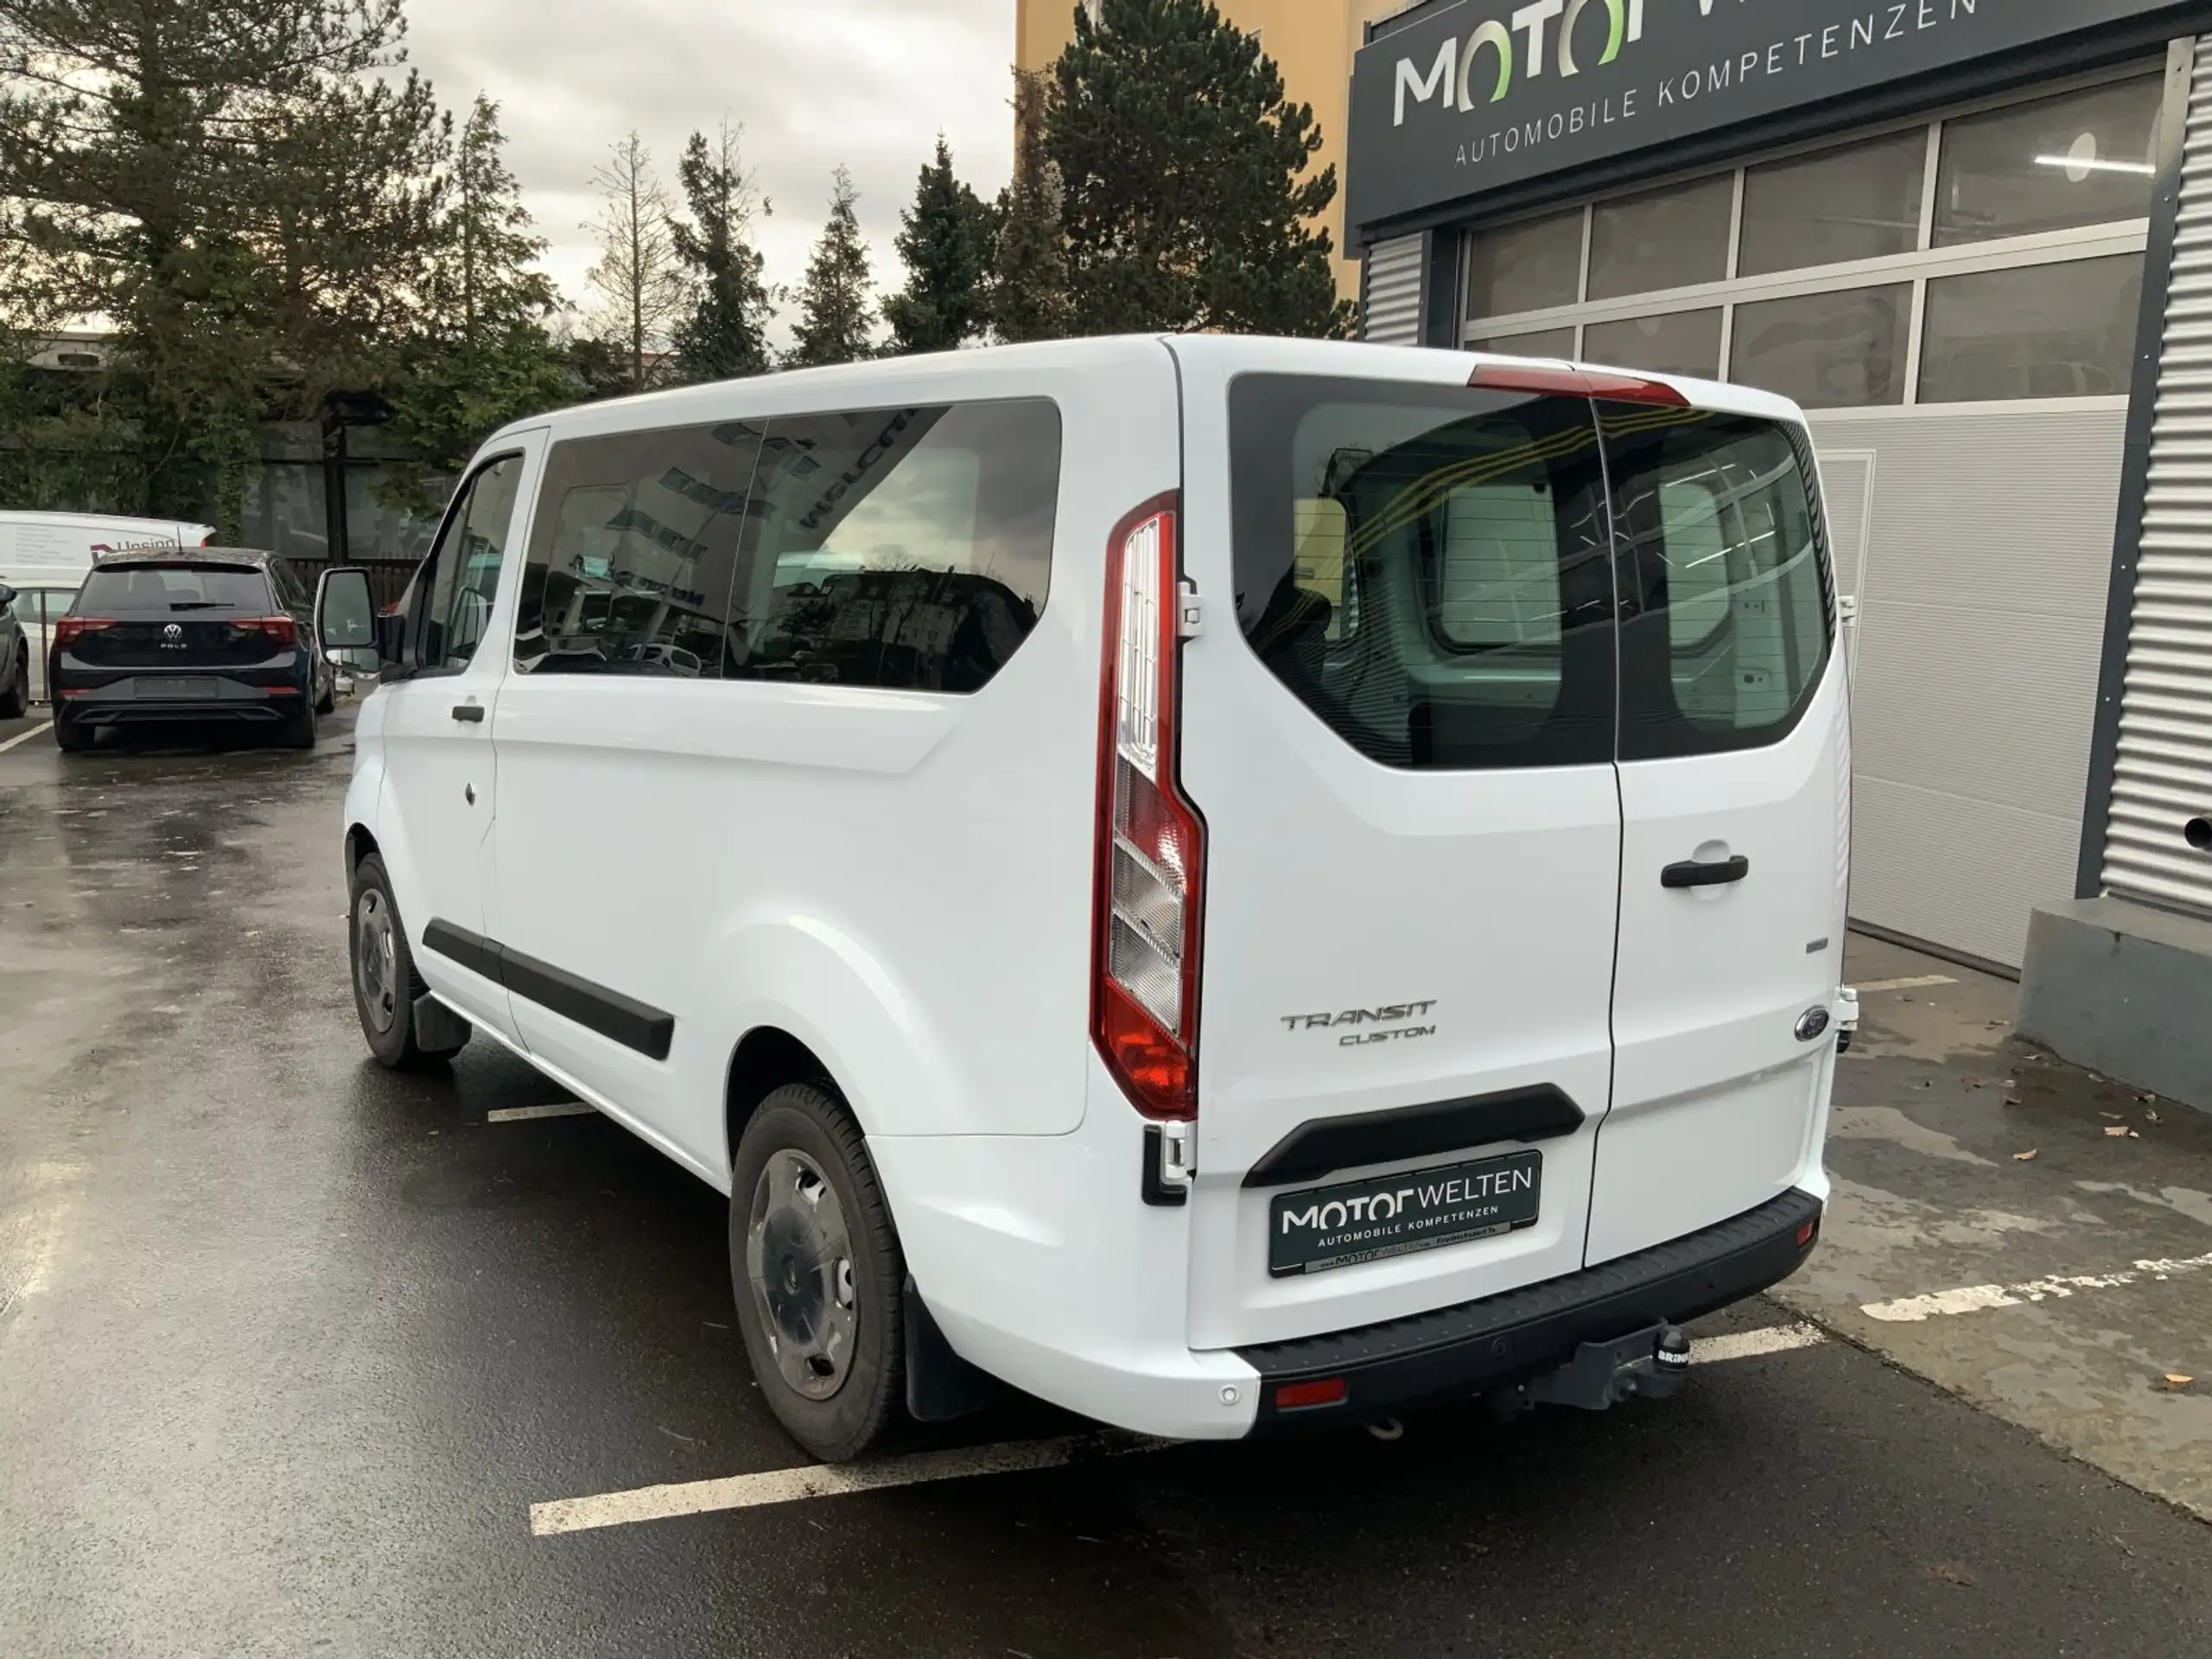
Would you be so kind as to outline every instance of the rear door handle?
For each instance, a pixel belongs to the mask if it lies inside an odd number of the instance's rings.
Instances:
[[[486,710],[482,705],[473,702],[454,705],[451,710],[452,718],[456,721],[480,724],[485,718]]]
[[[1750,862],[1747,857],[1738,855],[1725,860],[1708,862],[1690,860],[1673,863],[1662,868],[1662,886],[1668,888],[1689,888],[1733,883],[1744,880],[1748,874]]]

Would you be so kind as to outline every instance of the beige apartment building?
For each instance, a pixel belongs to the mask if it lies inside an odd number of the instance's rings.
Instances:
[[[1259,35],[1265,51],[1280,67],[1289,101],[1311,105],[1325,139],[1315,165],[1335,167],[1339,188],[1327,225],[1337,253],[1338,289],[1348,298],[1358,297],[1361,269],[1357,249],[1348,246],[1344,231],[1345,131],[1353,56],[1363,42],[1365,23],[1406,9],[1410,0],[1216,0],[1227,20]],[[1024,70],[1039,69],[1058,58],[1072,38],[1077,5],[1096,12],[1097,0],[1016,0],[1015,65]]]

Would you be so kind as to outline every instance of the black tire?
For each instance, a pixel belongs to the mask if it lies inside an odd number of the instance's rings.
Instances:
[[[808,1452],[823,1462],[844,1462],[861,1457],[902,1423],[904,1415],[904,1261],[891,1216],[857,1124],[827,1082],[782,1085],[766,1097],[747,1122],[734,1160],[729,1245],[739,1327],[763,1397],[786,1432]],[[832,1391],[813,1398],[788,1379],[770,1330],[786,1341],[792,1325],[780,1322],[753,1281],[747,1264],[752,1230],[765,1198],[763,1175],[781,1153],[793,1154],[822,1177],[839,1205],[849,1275],[852,1334],[842,1380],[814,1382]],[[809,1301],[826,1315],[842,1275],[830,1263],[818,1263],[810,1273],[787,1252],[778,1252],[772,1226],[764,1239],[764,1277],[786,1288],[785,1313],[803,1323]]]
[[[86,752],[93,747],[97,733],[81,728],[74,721],[66,720],[57,712],[53,728],[59,748],[66,753],[76,753]]]
[[[372,1053],[380,1065],[393,1070],[411,1071],[429,1068],[449,1059],[467,1040],[434,1049],[421,1043],[414,1014],[415,1001],[428,991],[416,969],[404,927],[393,899],[388,874],[378,855],[369,854],[355,866],[349,893],[349,969],[358,1018]],[[388,941],[390,950],[372,979],[364,953],[364,933],[372,936],[372,949]]]
[[[312,750],[316,747],[317,726],[315,710],[311,702],[303,699],[297,711],[285,717],[281,740],[284,747],[296,750]]]
[[[28,658],[24,650],[19,650],[13,674],[6,691],[0,691],[0,719],[19,719],[27,713],[29,705]]]
[[[313,704],[315,712],[320,715],[328,715],[335,710],[335,682],[334,677],[326,683],[322,690]]]

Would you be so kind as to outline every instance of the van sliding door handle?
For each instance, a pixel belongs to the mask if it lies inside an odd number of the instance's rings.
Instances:
[[[480,724],[485,718],[486,710],[481,704],[474,702],[454,705],[451,710],[452,718],[456,721]]]
[[[1744,880],[1749,873],[1750,862],[1747,857],[1738,855],[1726,860],[1707,862],[1683,860],[1663,868],[1662,874],[1662,887],[1669,888],[1688,888],[1733,883]]]

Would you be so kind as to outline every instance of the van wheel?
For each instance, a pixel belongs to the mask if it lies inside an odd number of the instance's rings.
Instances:
[[[0,719],[20,718],[27,712],[29,702],[29,687],[28,657],[24,651],[19,651],[14,673],[7,690],[0,694]]]
[[[383,1065],[394,1070],[418,1070],[451,1058],[467,1040],[432,1048],[419,1040],[414,1002],[427,991],[413,964],[406,934],[392,899],[388,874],[378,856],[371,853],[355,867],[352,885],[349,935],[352,979],[359,1020],[372,1055]]]
[[[903,1256],[862,1136],[844,1105],[826,1084],[785,1084],[766,1096],[745,1128],[734,1162],[729,1245],[739,1325],[760,1391],[784,1428],[806,1451],[826,1463],[849,1461],[867,1452],[894,1426],[903,1408]]]

